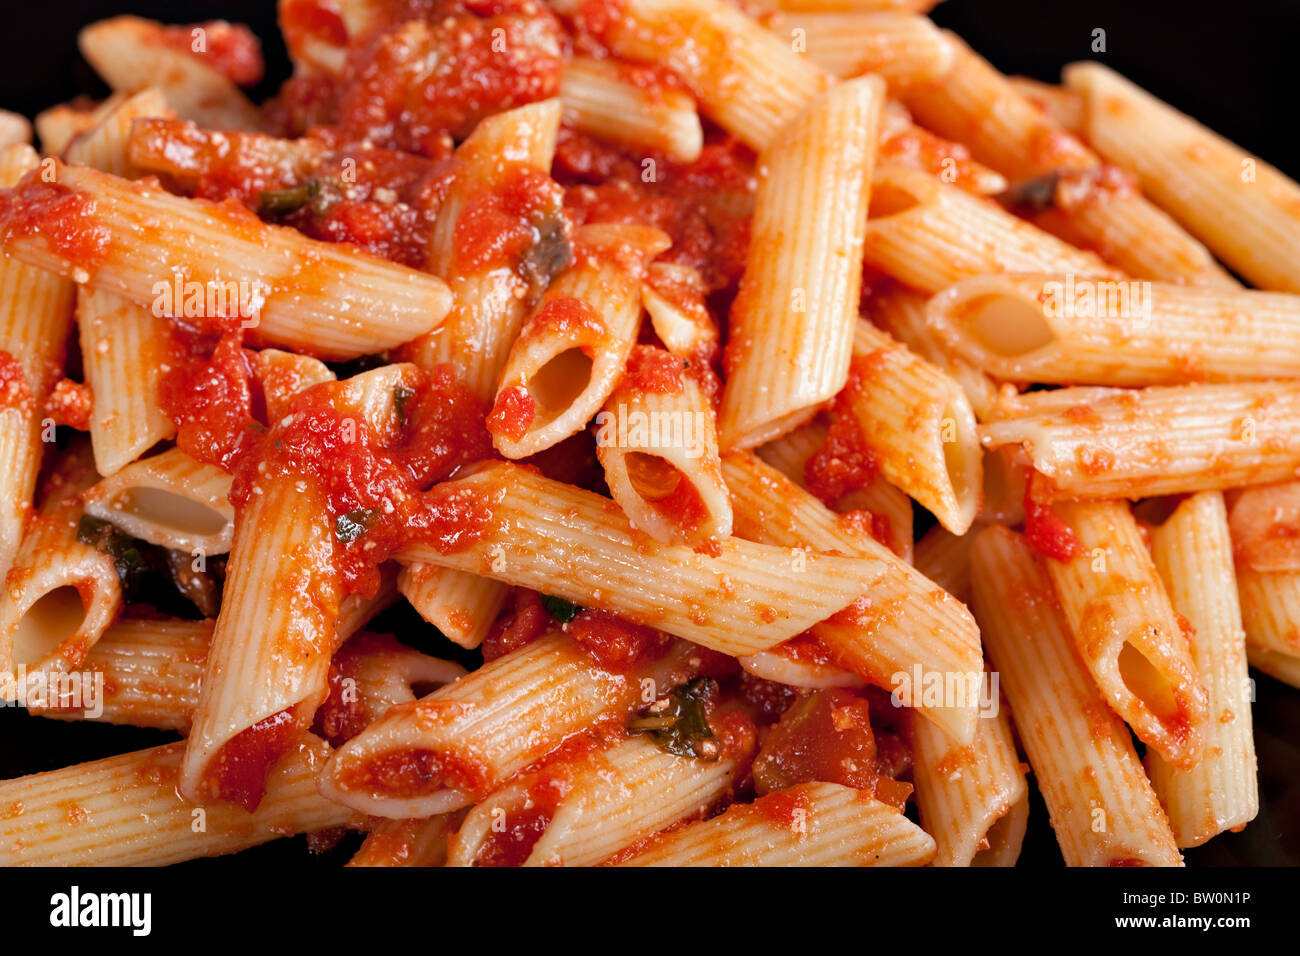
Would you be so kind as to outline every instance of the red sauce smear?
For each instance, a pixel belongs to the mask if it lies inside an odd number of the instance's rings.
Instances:
[[[635,624],[607,611],[596,609],[588,609],[579,613],[565,628],[566,633],[585,649],[603,669],[623,673],[639,663],[656,658],[666,650],[674,638],[648,626]]]
[[[177,446],[192,458],[229,470],[254,447],[266,426],[258,419],[264,417],[260,387],[254,377],[248,352],[241,347],[237,335],[223,336],[208,358],[198,357],[182,360],[163,377],[159,392],[162,407],[177,426]]]
[[[686,362],[663,349],[644,345],[634,347],[628,358],[622,384],[641,392],[665,394],[676,394],[681,392],[683,387],[683,373],[687,367]]]
[[[1025,514],[1025,532],[1027,543],[1032,550],[1041,556],[1064,562],[1072,559],[1081,551],[1081,546],[1071,527],[1053,512],[1050,506],[1034,498],[1032,492],[1034,482],[1032,478],[1027,484],[1023,501]]]
[[[6,247],[15,240],[33,237],[42,237],[51,252],[72,264],[90,270],[102,262],[110,243],[109,231],[95,220],[96,202],[92,197],[56,182],[46,182],[41,177],[41,170],[37,169],[26,174],[14,189],[0,190],[0,247]]]
[[[536,404],[527,388],[520,385],[514,385],[503,389],[498,393],[492,410],[486,421],[487,428],[495,435],[503,436],[518,443],[527,433],[536,415]]]
[[[550,627],[552,620],[542,603],[539,593],[523,588],[516,588],[513,593],[513,609],[497,618],[481,646],[484,661],[488,662],[529,644],[543,636]]]
[[[57,424],[66,425],[80,431],[89,431],[93,405],[93,395],[89,386],[63,378],[58,381],[46,402],[46,410]]]
[[[162,28],[162,39],[168,46],[191,54],[239,86],[253,86],[262,80],[265,70],[259,39],[246,26],[233,24],[223,21],[210,21],[189,26],[166,26]]]
[[[30,388],[22,364],[8,351],[0,350],[0,409],[23,407],[29,403],[32,397]]]
[[[455,267],[459,273],[472,274],[495,265],[515,265],[539,237],[539,225],[561,207],[563,191],[547,174],[527,166],[515,164],[494,188],[469,200],[458,215],[454,229]]]
[[[838,410],[834,416],[822,446],[805,462],[804,475],[806,488],[831,508],[847,493],[869,486],[879,472],[879,462],[873,451],[868,447],[857,420],[845,410]]]
[[[841,687],[819,691],[790,708],[768,735],[752,767],[756,791],[761,795],[787,789],[801,783],[820,781],[840,784],[870,793],[901,810],[911,792],[911,786],[894,780],[882,773],[870,720],[870,709],[867,702]]]
[[[292,748],[302,729],[291,707],[265,718],[242,731],[223,744],[206,768],[199,789],[206,798],[233,803],[252,813],[265,795],[267,776],[273,766]]]

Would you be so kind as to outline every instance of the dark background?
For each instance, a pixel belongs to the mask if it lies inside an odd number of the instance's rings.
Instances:
[[[1295,40],[1300,34],[1300,0],[1238,0],[1230,5],[1204,0],[951,0],[935,9],[934,20],[957,32],[1002,70],[1057,82],[1062,64],[1091,57],[1092,31],[1106,30],[1106,52],[1095,57],[1298,179],[1300,160],[1294,153],[1297,93]],[[76,30],[91,21],[119,13],[133,13],[175,24],[220,18],[249,24],[263,40],[269,77],[253,96],[261,100],[288,74],[288,60],[276,30],[274,0],[227,0],[223,2],[127,2],[123,0],[59,0],[49,3],[6,4],[7,32],[0,39],[0,107],[28,114],[83,93],[102,97],[107,91],[76,51]],[[1225,834],[1186,855],[1190,865],[1300,865],[1300,693],[1253,672],[1259,685],[1254,714],[1262,803],[1260,815],[1241,835]],[[132,728],[53,722],[5,707],[0,710],[0,779],[163,743],[173,735]],[[191,868],[226,868],[251,864],[332,866],[347,859],[358,840],[353,836],[334,852],[312,858],[300,838],[275,842],[232,859],[185,864]],[[1022,865],[1061,865],[1041,801],[1035,797]],[[405,616],[377,624],[408,638],[421,624]]]

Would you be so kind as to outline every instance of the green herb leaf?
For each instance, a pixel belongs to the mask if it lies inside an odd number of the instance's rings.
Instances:
[[[563,598],[552,595],[544,595],[541,600],[544,607],[553,620],[559,623],[567,623],[573,620],[583,608]]]
[[[717,694],[718,688],[716,681],[708,677],[698,677],[688,683],[678,687],[667,697],[657,701],[639,715],[629,726],[631,733],[646,734],[664,751],[681,756],[696,757],[705,755],[702,742],[714,736],[708,722],[707,701]]]
[[[316,198],[320,192],[320,183],[314,179],[310,179],[294,187],[278,190],[265,190],[260,193],[260,212],[275,215],[284,215],[296,211]]]
[[[356,539],[365,533],[369,527],[379,516],[379,512],[374,509],[359,508],[339,516],[336,520],[336,537],[340,542],[347,543]]]
[[[1000,204],[1012,211],[1041,212],[1056,206],[1056,191],[1062,175],[1054,171],[1035,177],[1010,184],[1006,190],[995,197]]]
[[[406,409],[407,403],[415,394],[415,390],[399,383],[393,387],[393,395],[395,408],[402,426],[406,426],[407,422]]]
[[[80,542],[100,550],[113,558],[116,573],[125,595],[129,597],[138,594],[154,570],[142,548],[143,544],[119,529],[110,522],[84,514],[78,522],[77,537]]]

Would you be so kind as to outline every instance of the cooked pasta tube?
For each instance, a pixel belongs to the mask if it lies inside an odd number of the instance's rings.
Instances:
[[[1127,502],[1058,502],[1054,512],[1070,529],[1075,540],[1074,555],[1067,560],[1048,558],[1044,562],[1080,654],[1106,700],[1147,745],[1179,769],[1190,769],[1202,759],[1211,715],[1206,692],[1180,619],[1174,610]]]
[[[709,117],[756,151],[774,141],[782,127],[829,85],[831,77],[796,54],[788,43],[767,31],[755,20],[721,0],[631,0],[620,8],[621,15],[601,24],[596,37],[619,59],[665,65],[687,84]],[[558,0],[552,5],[560,14],[571,15],[579,11],[580,0]]]
[[[969,528],[978,507],[982,477],[982,464],[975,418],[965,393],[957,382],[866,321],[859,321],[855,330],[850,380],[843,397],[843,413],[852,416],[868,449],[876,456],[881,472],[891,482],[927,508],[948,530],[960,535]]]
[[[960,358],[1001,379],[1065,384],[1160,385],[1191,382],[1296,377],[1300,374],[1300,295],[1190,287],[1160,283],[1077,279],[1068,275],[993,275],[968,278],[934,296],[928,307],[929,323]]]
[[[649,91],[628,77],[629,67],[614,60],[575,56],[567,63],[561,85],[561,95],[566,121],[578,130],[606,141],[637,149],[654,149],[677,162],[690,163],[698,158],[703,145],[703,131],[693,98],[684,90],[671,88]]]
[[[927,306],[931,298],[897,283],[890,283],[882,288],[872,290],[867,311],[872,321],[918,356],[936,367],[960,384],[978,419],[987,419],[997,400],[997,386],[984,367],[960,357],[943,339],[927,318]]]
[[[440,867],[445,865],[449,835],[455,830],[458,814],[452,813],[421,819],[397,820],[381,819],[373,823],[363,844],[346,866],[352,867]]]
[[[190,859],[234,853],[287,835],[309,833],[345,825],[353,819],[350,811],[318,795],[315,778],[330,751],[326,743],[308,734],[294,741],[285,759],[272,773],[265,798],[254,814],[234,807],[201,807],[183,798],[177,785],[184,744],[175,743],[40,774],[0,782],[0,806],[22,806],[22,812],[0,816],[0,864],[52,866],[163,866]]]
[[[1300,293],[1294,262],[1300,257],[1300,186],[1273,167],[1167,105],[1100,63],[1075,63],[1063,70],[1064,85],[1084,98],[1084,133],[1093,147],[1107,159],[1136,173],[1144,191],[1191,230],[1223,261],[1259,288]]]
[[[1123,278],[1121,274],[1092,253],[1080,250],[1018,218],[988,200],[981,199],[925,173],[895,164],[878,165],[873,183],[865,244],[865,261],[873,267],[926,293],[933,293],[971,275],[1006,272],[1067,272],[1095,278]]]
[[[1005,706],[1000,706],[996,715],[984,715],[977,721],[974,739],[968,747],[958,746],[935,725],[919,719],[910,723],[910,739],[913,750],[913,774],[922,828],[936,840],[937,850],[933,866],[1013,866],[1019,855],[1029,816],[1028,788]]]
[[[57,381],[71,324],[75,290],[72,283],[6,256],[0,259],[0,381],[0,460],[5,464],[0,470],[0,582],[4,581],[19,548],[31,506],[42,459],[43,437],[53,438],[52,420],[45,419],[45,404]],[[39,163],[35,150],[23,143],[0,148],[0,187],[10,187]]]
[[[587,866],[597,864],[620,850],[684,820],[697,818],[730,796],[754,753],[753,727],[741,740],[723,743],[716,759],[674,755],[643,736],[630,737],[606,747],[547,762],[538,772],[521,774],[475,806],[450,841],[447,865]]]
[[[428,268],[448,281],[454,300],[450,313],[439,327],[407,345],[400,356],[428,370],[443,364],[451,365],[463,383],[483,402],[492,400],[512,345],[526,317],[532,284],[521,272],[522,263],[473,252],[466,248],[465,231],[485,209],[491,209],[500,190],[538,178],[550,169],[561,116],[560,101],[552,99],[496,114],[481,121],[455,153],[456,173],[438,213],[430,239]],[[535,224],[541,236],[536,251],[549,261],[538,266],[559,267],[570,251],[559,218],[552,218]]]
[[[953,51],[953,67],[939,82],[910,86],[899,93],[922,125],[967,144],[975,157],[1014,181],[1006,199],[1030,212],[1041,210],[1033,219],[1039,226],[1076,245],[1096,251],[1125,272],[1141,278],[1206,285],[1236,285],[1201,244],[1112,169],[1103,168],[1100,158],[1017,91],[1016,86],[951,32],[945,36]]]
[[[59,461],[50,496],[27,523],[22,541],[0,593],[0,674],[9,679],[0,682],[0,698],[15,700],[17,682],[40,671],[56,676],[77,670],[89,651],[122,609],[122,590],[112,554],[80,539],[78,531],[83,514],[79,493],[95,476],[86,448],[73,448]]]
[[[348,359],[395,346],[437,326],[452,304],[447,288],[438,278],[350,250],[341,245],[308,239],[294,229],[264,224],[256,218],[207,201],[174,196],[153,185],[130,182],[105,173],[51,161],[52,181],[30,175],[10,195],[0,214],[4,232],[3,250],[15,258],[74,279],[94,290],[108,290],[148,309],[158,304],[164,313],[249,328],[260,342],[333,359]],[[37,218],[16,218],[18,205],[39,198],[58,203],[61,231],[52,236]]]
[[[916,691],[899,694],[902,702],[912,705],[959,742],[970,742],[980,704],[975,693],[960,700],[926,700],[913,675],[983,675],[977,627],[963,606],[869,536],[843,520],[775,470],[747,453],[730,453],[723,459],[724,475],[732,494],[737,534],[770,544],[857,556],[863,559],[859,599],[848,609],[811,627],[811,632],[829,652],[833,662],[892,692],[907,687]]]
[[[624,377],[597,416],[597,451],[611,495],[627,516],[633,528],[663,542],[702,547],[730,536],[732,528],[731,502],[722,476],[712,402],[687,367],[689,363],[655,347],[639,346],[632,351]]]
[[[171,359],[172,343],[170,320],[107,291],[89,291],[83,287],[78,290],[77,316],[85,381],[93,393],[93,407],[88,421],[97,470],[104,476],[113,475],[161,441],[175,436],[175,425],[162,406],[158,391]]]
[[[1179,866],[1182,862],[1169,824],[1134,750],[1128,728],[1108,707],[1084,664],[1054,596],[1051,581],[1021,536],[996,525],[978,532],[972,552],[974,607],[988,650],[1016,716],[1016,724],[1067,866]]]
[[[425,563],[414,563],[402,567],[398,576],[398,589],[424,619],[435,626],[444,636],[461,647],[472,649],[481,644],[506,599],[509,590],[508,586],[490,578],[467,572]]]
[[[1154,387],[1139,390],[1074,388],[1024,394],[997,420],[978,426],[984,448],[1021,445],[1037,472],[1049,479],[1042,485],[1050,495],[1093,498],[1136,498],[1269,483],[1293,478],[1300,465],[1300,444],[1295,440],[1294,423],[1300,415],[1300,387],[1286,382]]]
[[[258,111],[229,79],[198,56],[168,41],[160,24],[133,16],[119,16],[94,23],[82,29],[78,36],[79,49],[100,76],[115,90],[131,92],[150,86],[158,87],[180,116],[209,128],[232,130],[256,130],[260,124]]]
[[[666,235],[651,227],[601,224],[582,227],[574,237],[575,263],[552,282],[540,305],[527,320],[511,348],[501,375],[488,425],[497,449],[508,458],[516,459],[535,454],[578,432],[593,418],[618,383],[639,328],[641,313],[641,281],[647,261],[670,245]]]
[[[897,810],[861,791],[833,783],[808,783],[766,795],[751,804],[739,804],[711,820],[689,824],[651,839],[645,848],[617,861],[619,866],[921,866],[930,862],[936,853],[934,840]]]
[[[834,511],[843,514],[855,511],[864,511],[870,514],[870,534],[904,560],[911,561],[913,538],[913,507],[909,497],[877,473],[873,475],[865,486],[848,490],[829,504]],[[802,488],[807,484],[806,466],[808,462],[824,445],[828,431],[825,425],[814,421],[756,449],[757,456]]]
[[[879,78],[865,77],[838,85],[817,98],[760,157],[761,170],[746,267],[731,311],[727,363],[729,373],[719,417],[722,447],[751,447],[774,438],[808,420],[822,403],[834,396],[846,382],[860,295],[863,234],[884,88]]]
[[[1167,813],[1179,847],[1197,846],[1228,829],[1239,829],[1256,816],[1259,806],[1246,650],[1234,571],[1226,510],[1219,492],[1203,492],[1181,503],[1170,518],[1152,532],[1152,556],[1176,611],[1186,617],[1193,629],[1189,642],[1193,662],[1207,690],[1210,716],[1203,759],[1195,767],[1180,771],[1149,750],[1145,762],[1153,785]]]
[[[636,533],[615,502],[509,464],[495,464],[464,478],[442,484],[428,494],[437,508],[467,517],[466,531],[429,542],[415,541],[398,553],[397,560],[431,563],[479,574],[561,597],[585,607],[601,608],[727,654],[742,655],[768,649],[848,606],[859,597],[880,566],[862,559],[803,553],[793,546],[769,547],[730,537],[719,544],[716,556],[654,541]]]
[[[393,818],[423,817],[448,812],[484,799],[512,775],[558,747],[566,739],[605,721],[625,719],[647,694],[651,702],[660,692],[699,672],[699,652],[681,641],[656,657],[640,661],[625,671],[606,670],[576,642],[555,632],[492,661],[462,679],[416,701],[398,705],[342,747],[320,776],[321,792],[333,800],[372,815]],[[523,720],[537,732],[518,734]]]
[[[787,12],[769,21],[768,27],[779,35],[798,41],[810,60],[828,73],[841,78],[873,73],[888,82],[891,87],[938,81],[952,68],[953,50],[943,33],[926,17],[891,11]]]
[[[82,494],[86,513],[114,524],[133,537],[194,556],[214,556],[229,552],[233,533],[234,511],[229,499],[232,480],[229,474],[215,466],[198,462],[180,450],[174,449],[134,462],[110,477],[102,479]]]
[[[98,111],[96,124],[76,136],[63,152],[63,158],[69,163],[91,167],[123,178],[136,179],[141,173],[129,161],[127,151],[132,125],[136,119],[172,116],[162,92],[155,87],[148,87],[112,103],[111,108]]]

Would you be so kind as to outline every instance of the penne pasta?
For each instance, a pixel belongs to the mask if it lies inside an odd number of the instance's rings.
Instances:
[[[662,749],[647,737],[631,737],[595,751],[552,761],[534,773],[523,773],[474,807],[450,841],[447,866],[507,865],[521,859],[521,866],[585,866],[599,863],[620,850],[682,821],[700,817],[715,805],[729,798],[746,761],[753,756],[754,742],[752,732],[713,759],[680,756]]]
[[[772,545],[806,548],[818,553],[838,553],[862,558],[860,599],[843,612],[813,626],[810,633],[825,647],[834,663],[880,687],[899,692],[898,701],[909,704],[959,742],[968,744],[974,731],[980,702],[975,695],[963,695],[963,699],[929,700],[919,693],[925,675],[982,676],[983,668],[977,630],[964,607],[849,522],[837,517],[811,495],[802,492],[779,472],[745,453],[729,453],[724,459],[724,473],[733,498],[737,534]]]
[[[737,805],[718,817],[678,828],[648,842],[647,847],[617,862],[622,866],[921,866],[931,861],[935,852],[935,841],[895,809],[862,792],[832,783],[812,783],[769,794],[748,805]]]
[[[84,286],[78,290],[77,319],[86,384],[92,389],[94,405],[88,424],[98,472],[111,477],[161,441],[174,437],[176,427],[163,408],[158,393],[172,357],[173,346],[169,320],[106,291],[88,291]]]
[[[621,8],[622,15],[599,25],[596,37],[617,57],[631,61],[664,64],[686,83],[699,102],[701,110],[718,124],[758,152],[775,140],[779,131],[831,82],[827,74],[798,56],[789,44],[765,30],[758,22],[721,0],[631,0]],[[562,15],[579,13],[579,0],[559,0],[552,5]]]
[[[708,396],[689,370],[689,363],[655,347],[644,346],[633,349],[623,379],[597,416],[597,454],[613,499],[619,504],[634,529],[662,542],[705,548],[732,535],[732,508],[720,465],[713,408]]]
[[[67,163],[91,167],[126,179],[137,179],[141,172],[131,164],[128,155],[128,145],[134,120],[145,118],[168,118],[172,116],[162,91],[154,87],[147,87],[131,95],[116,97],[95,112],[95,125],[75,136],[61,152]]]
[[[52,182],[29,178],[10,195],[48,194],[62,202],[62,221],[73,238],[52,244],[35,220],[0,216],[4,252],[18,259],[126,298],[144,308],[159,308],[164,313],[251,328],[262,342],[333,359],[353,358],[400,344],[438,325],[451,304],[446,286],[437,278],[306,237],[291,229],[263,224],[252,216],[204,201],[173,196],[152,185],[134,184],[98,171],[51,162]]]
[[[1068,272],[1100,279],[1117,279],[1123,276],[1092,253],[1080,250],[1014,216],[992,203],[920,171],[893,164],[881,164],[875,171],[865,243],[866,264],[923,292],[934,293],[968,276],[1004,272]]]
[[[78,48],[102,78],[115,90],[131,92],[150,86],[157,87],[180,116],[210,128],[236,130],[254,130],[260,123],[257,110],[228,79],[198,56],[168,41],[160,24],[136,17],[120,16],[94,23],[84,28],[78,36]]]
[[[1190,640],[1191,657],[1208,693],[1210,719],[1207,725],[1204,757],[1193,769],[1178,769],[1150,751],[1146,758],[1147,773],[1167,813],[1179,847],[1198,846],[1227,829],[1239,829],[1256,816],[1259,807],[1246,650],[1233,566],[1226,510],[1219,492],[1203,492],[1181,503],[1170,518],[1152,532],[1152,556],[1176,612],[1186,617],[1193,630]]]
[[[373,823],[362,846],[346,866],[352,867],[439,867],[445,865],[449,835],[455,828],[456,814],[445,814],[424,819],[406,820],[379,820]]]
[[[649,92],[628,76],[628,67],[613,60],[574,56],[566,65],[560,93],[566,122],[579,131],[618,145],[661,152],[674,162],[691,163],[699,157],[703,144],[703,131],[692,96],[684,90],[669,88]]]
[[[982,460],[974,415],[964,391],[958,383],[867,322],[859,321],[855,330],[850,380],[841,399],[843,412],[856,424],[862,442],[878,462],[882,475],[928,509],[948,529],[958,535],[967,531],[977,512],[982,478]]]
[[[488,425],[496,448],[507,458],[516,459],[535,454],[580,431],[594,417],[616,386],[635,341],[641,314],[640,285],[646,262],[669,245],[667,236],[652,227],[603,225],[582,226],[575,237],[575,263],[552,282],[539,306],[527,320],[511,348],[501,375]]]
[[[1051,581],[1020,536],[999,526],[979,531],[972,552],[974,608],[986,644],[1016,716],[1016,724],[1067,866],[1178,866],[1182,863],[1170,826],[1135,753],[1127,727],[1109,708],[1088,672],[1053,595]]]
[[[1201,761],[1210,721],[1208,698],[1188,645],[1185,620],[1176,615],[1127,502],[1062,502],[1053,509],[1073,535],[1073,554],[1050,557],[1044,562],[1079,653],[1108,703],[1143,742],[1179,769],[1189,769]]]
[[[398,577],[398,589],[421,616],[455,644],[468,649],[476,648],[481,644],[505,602],[509,590],[508,586],[498,581],[467,572],[425,563],[415,563],[401,567]]]
[[[805,553],[791,547],[771,547],[731,538],[719,543],[716,556],[697,553],[684,546],[658,543],[636,533],[615,502],[510,465],[490,465],[470,476],[439,486],[433,494],[448,508],[475,514],[475,533],[449,544],[415,542],[398,553],[397,560],[429,563],[488,576],[521,587],[548,592],[585,607],[601,608],[724,653],[741,655],[769,649],[851,604],[862,593],[865,574],[873,570],[859,559]],[[796,564],[803,573],[789,574]]]
[[[1300,325],[1300,296],[1252,291],[1234,291],[1144,282],[1097,282],[1066,275],[998,275],[969,278],[934,296],[928,307],[929,324],[960,359],[1001,379],[1065,384],[1152,385],[1294,377],[1300,374],[1300,349],[1294,345]]]
[[[996,420],[979,426],[980,439],[987,450],[1015,444],[1023,447],[1050,496],[1098,498],[1137,498],[1274,482],[1292,478],[1300,464],[1300,448],[1294,447],[1291,425],[1300,411],[1300,390],[1290,383],[1259,382],[1228,385],[1195,385],[1134,390],[1082,388],[1030,393],[1021,397]]]
[[[1019,856],[1029,816],[1028,788],[1012,734],[1012,726],[1003,705],[995,716],[985,716],[976,723],[975,735],[969,746],[958,746],[935,725],[919,720],[911,721],[910,738],[913,749],[913,773],[922,828],[934,837],[937,848],[933,866],[1013,866]]]
[[[953,50],[943,33],[926,17],[891,11],[855,11],[848,12],[787,11],[769,23],[769,28],[779,35],[791,38],[799,44],[796,48],[827,73],[843,78],[872,73],[887,81],[892,88],[940,80],[953,66]]]
[[[110,522],[132,536],[193,557],[221,555],[230,551],[234,522],[234,509],[229,500],[232,482],[230,475],[215,466],[198,462],[178,449],[174,448],[135,462],[91,486],[82,495],[86,514]]]
[[[181,796],[177,782],[184,744],[175,743],[0,783],[0,806],[22,806],[22,812],[0,818],[0,865],[81,866],[162,866],[190,859],[234,853],[287,835],[315,832],[348,824],[351,812],[321,797],[316,790],[316,775],[330,750],[324,742],[308,735],[295,742],[267,785],[267,795],[255,813],[227,807],[200,807]],[[76,818],[78,826],[67,827],[69,816]]]
[[[1065,85],[1084,99],[1084,133],[1093,147],[1107,159],[1136,173],[1144,190],[1203,241],[1225,263],[1261,289],[1300,292],[1293,264],[1300,251],[1300,186],[1273,167],[1217,135],[1099,63],[1075,63],[1062,72]]]
[[[749,256],[730,315],[730,337],[726,359],[730,373],[718,417],[722,447],[750,447],[771,440],[808,420],[820,405],[841,390],[848,376],[852,337],[859,304],[863,233],[884,89],[878,78],[863,78],[842,84],[818,97],[763,155]]]

